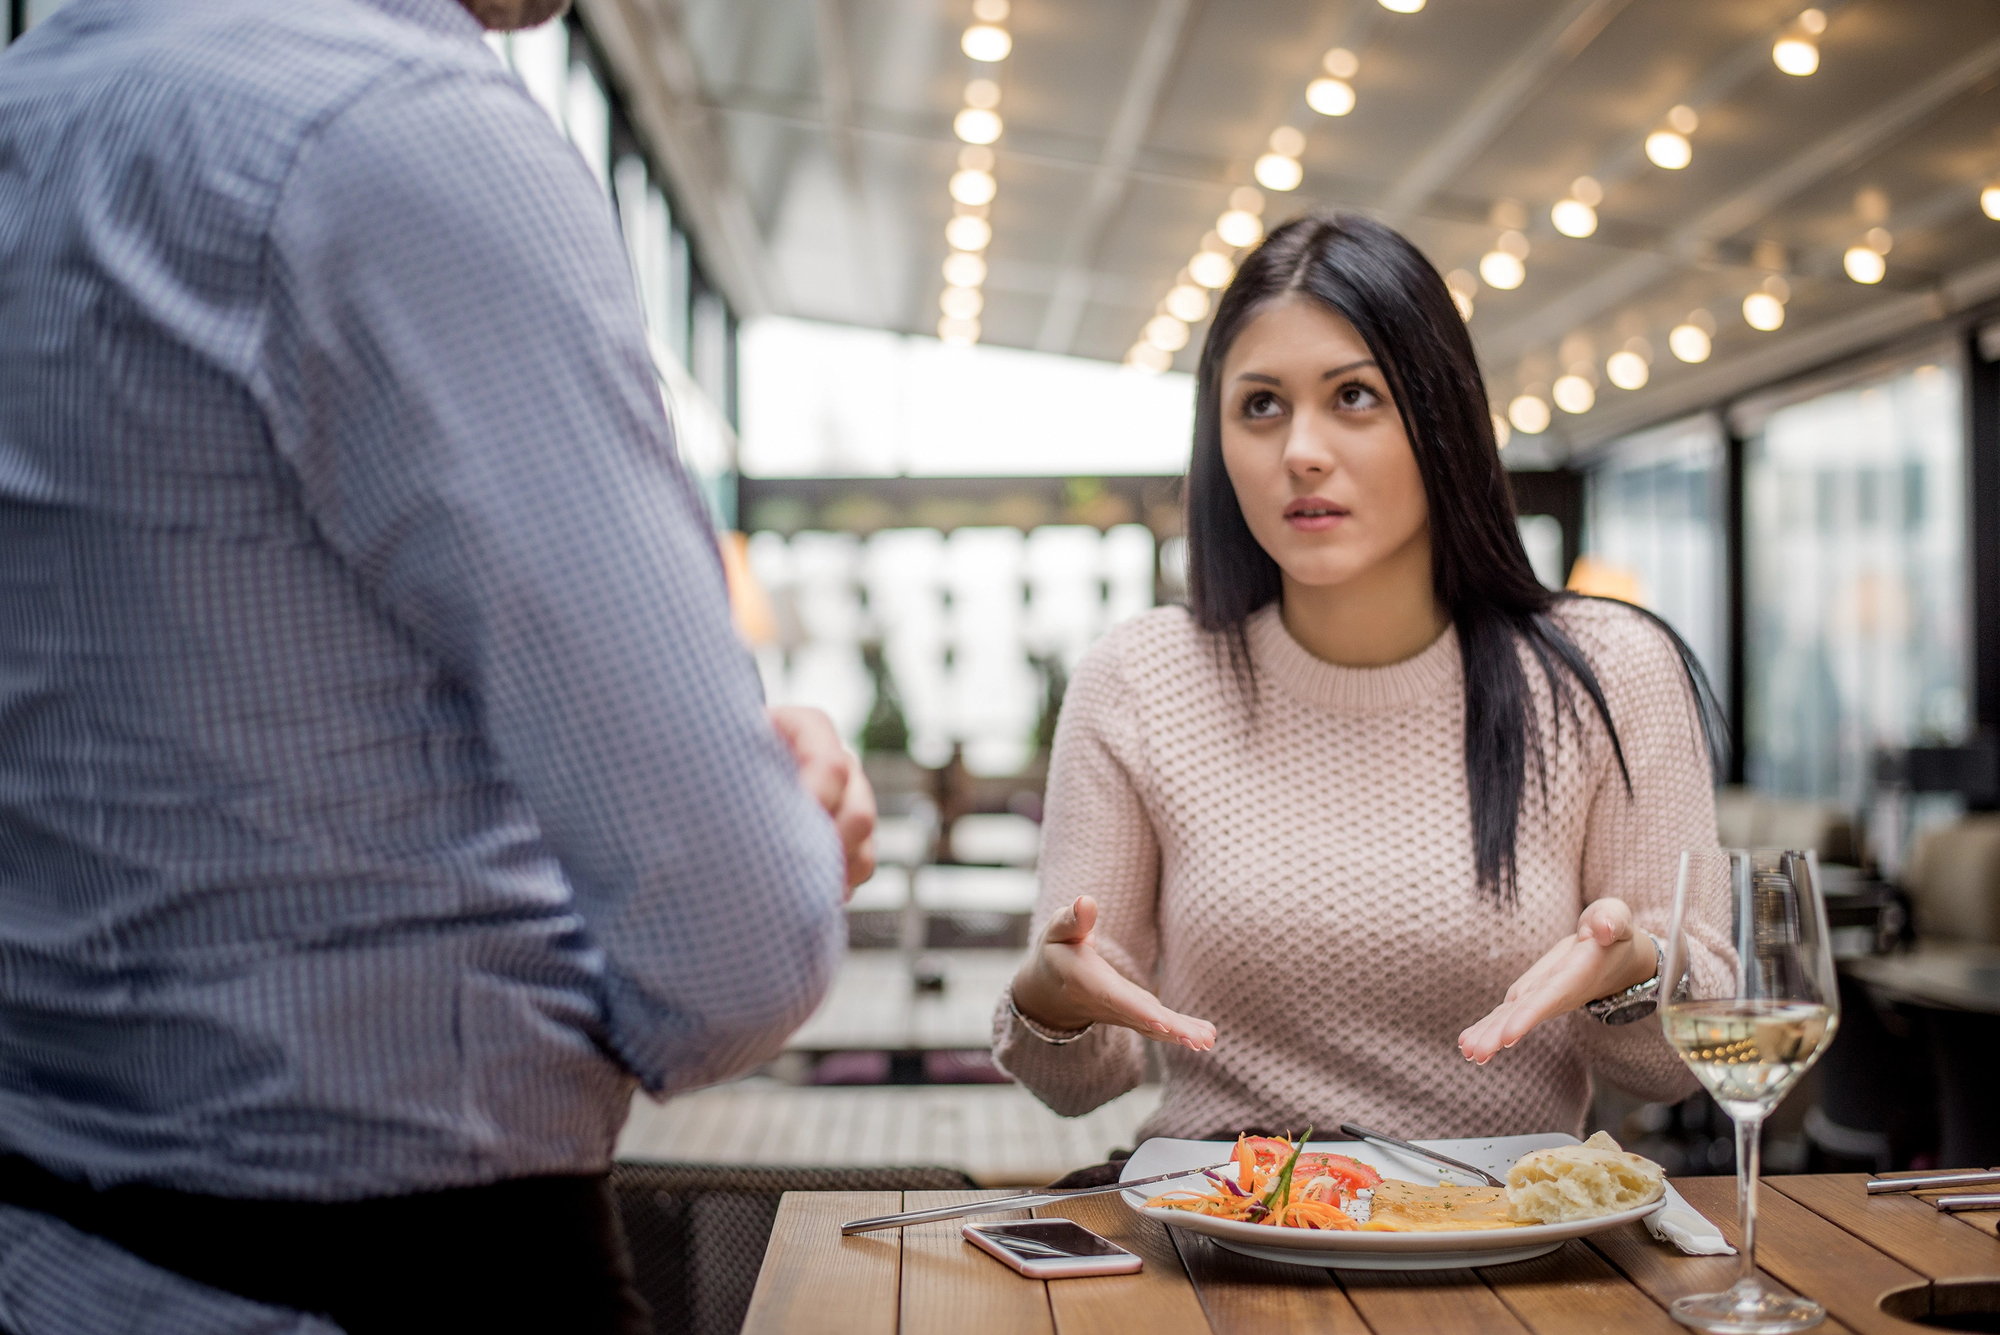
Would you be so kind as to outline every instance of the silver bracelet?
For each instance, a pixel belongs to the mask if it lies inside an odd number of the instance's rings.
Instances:
[[[1010,985],[1006,994],[1007,1006],[1013,1018],[1038,1040],[1053,1046],[1061,1046],[1076,1042],[1086,1036],[1095,1025],[1087,1025],[1080,1030],[1070,1031],[1050,1029],[1032,1020],[1020,1011],[1014,999]]]

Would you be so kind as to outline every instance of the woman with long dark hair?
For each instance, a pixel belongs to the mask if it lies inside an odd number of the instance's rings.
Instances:
[[[1059,1113],[1083,1113],[1141,1082],[1145,1037],[1165,1042],[1166,1098],[1145,1133],[1207,1137],[1358,1121],[1404,1136],[1581,1131],[1593,1073],[1651,1099],[1681,1098],[1695,1086],[1654,1023],[1627,1023],[1652,1009],[1679,850],[1714,845],[1713,762],[1719,732],[1712,697],[1692,654],[1665,624],[1633,606],[1546,590],[1526,560],[1471,341],[1438,273],[1400,234],[1367,219],[1341,215],[1288,222],[1249,256],[1220,302],[1200,360],[1195,436],[1187,486],[1190,603],[1126,622],[1089,653],[1071,683],[1054,745],[1036,943],[996,1015],[996,1059]]]

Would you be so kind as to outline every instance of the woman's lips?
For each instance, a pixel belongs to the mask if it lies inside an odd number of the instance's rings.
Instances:
[[[1329,530],[1350,514],[1347,510],[1329,501],[1313,497],[1303,497],[1289,502],[1283,512],[1284,519],[1296,532],[1315,532]]]

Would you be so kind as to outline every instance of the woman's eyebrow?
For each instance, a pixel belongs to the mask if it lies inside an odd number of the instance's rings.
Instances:
[[[1348,364],[1330,369],[1322,374],[1322,380],[1330,379],[1343,373],[1364,367],[1379,367],[1373,359],[1363,359]]]

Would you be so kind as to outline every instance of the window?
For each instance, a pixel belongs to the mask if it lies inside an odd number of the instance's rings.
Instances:
[[[1784,794],[1859,804],[1866,796],[1876,748],[1962,741],[1968,728],[1968,629],[1962,374],[1951,359],[1943,356],[1818,394],[1769,412],[1749,435],[1745,464],[1747,776],[1754,786]]]
[[[1693,650],[1719,693],[1726,688],[1728,659],[1726,495],[1726,456],[1720,423],[1705,415],[1627,437],[1615,443],[1586,478],[1584,552],[1601,579],[1623,585],[1635,599],[1671,624]]]

